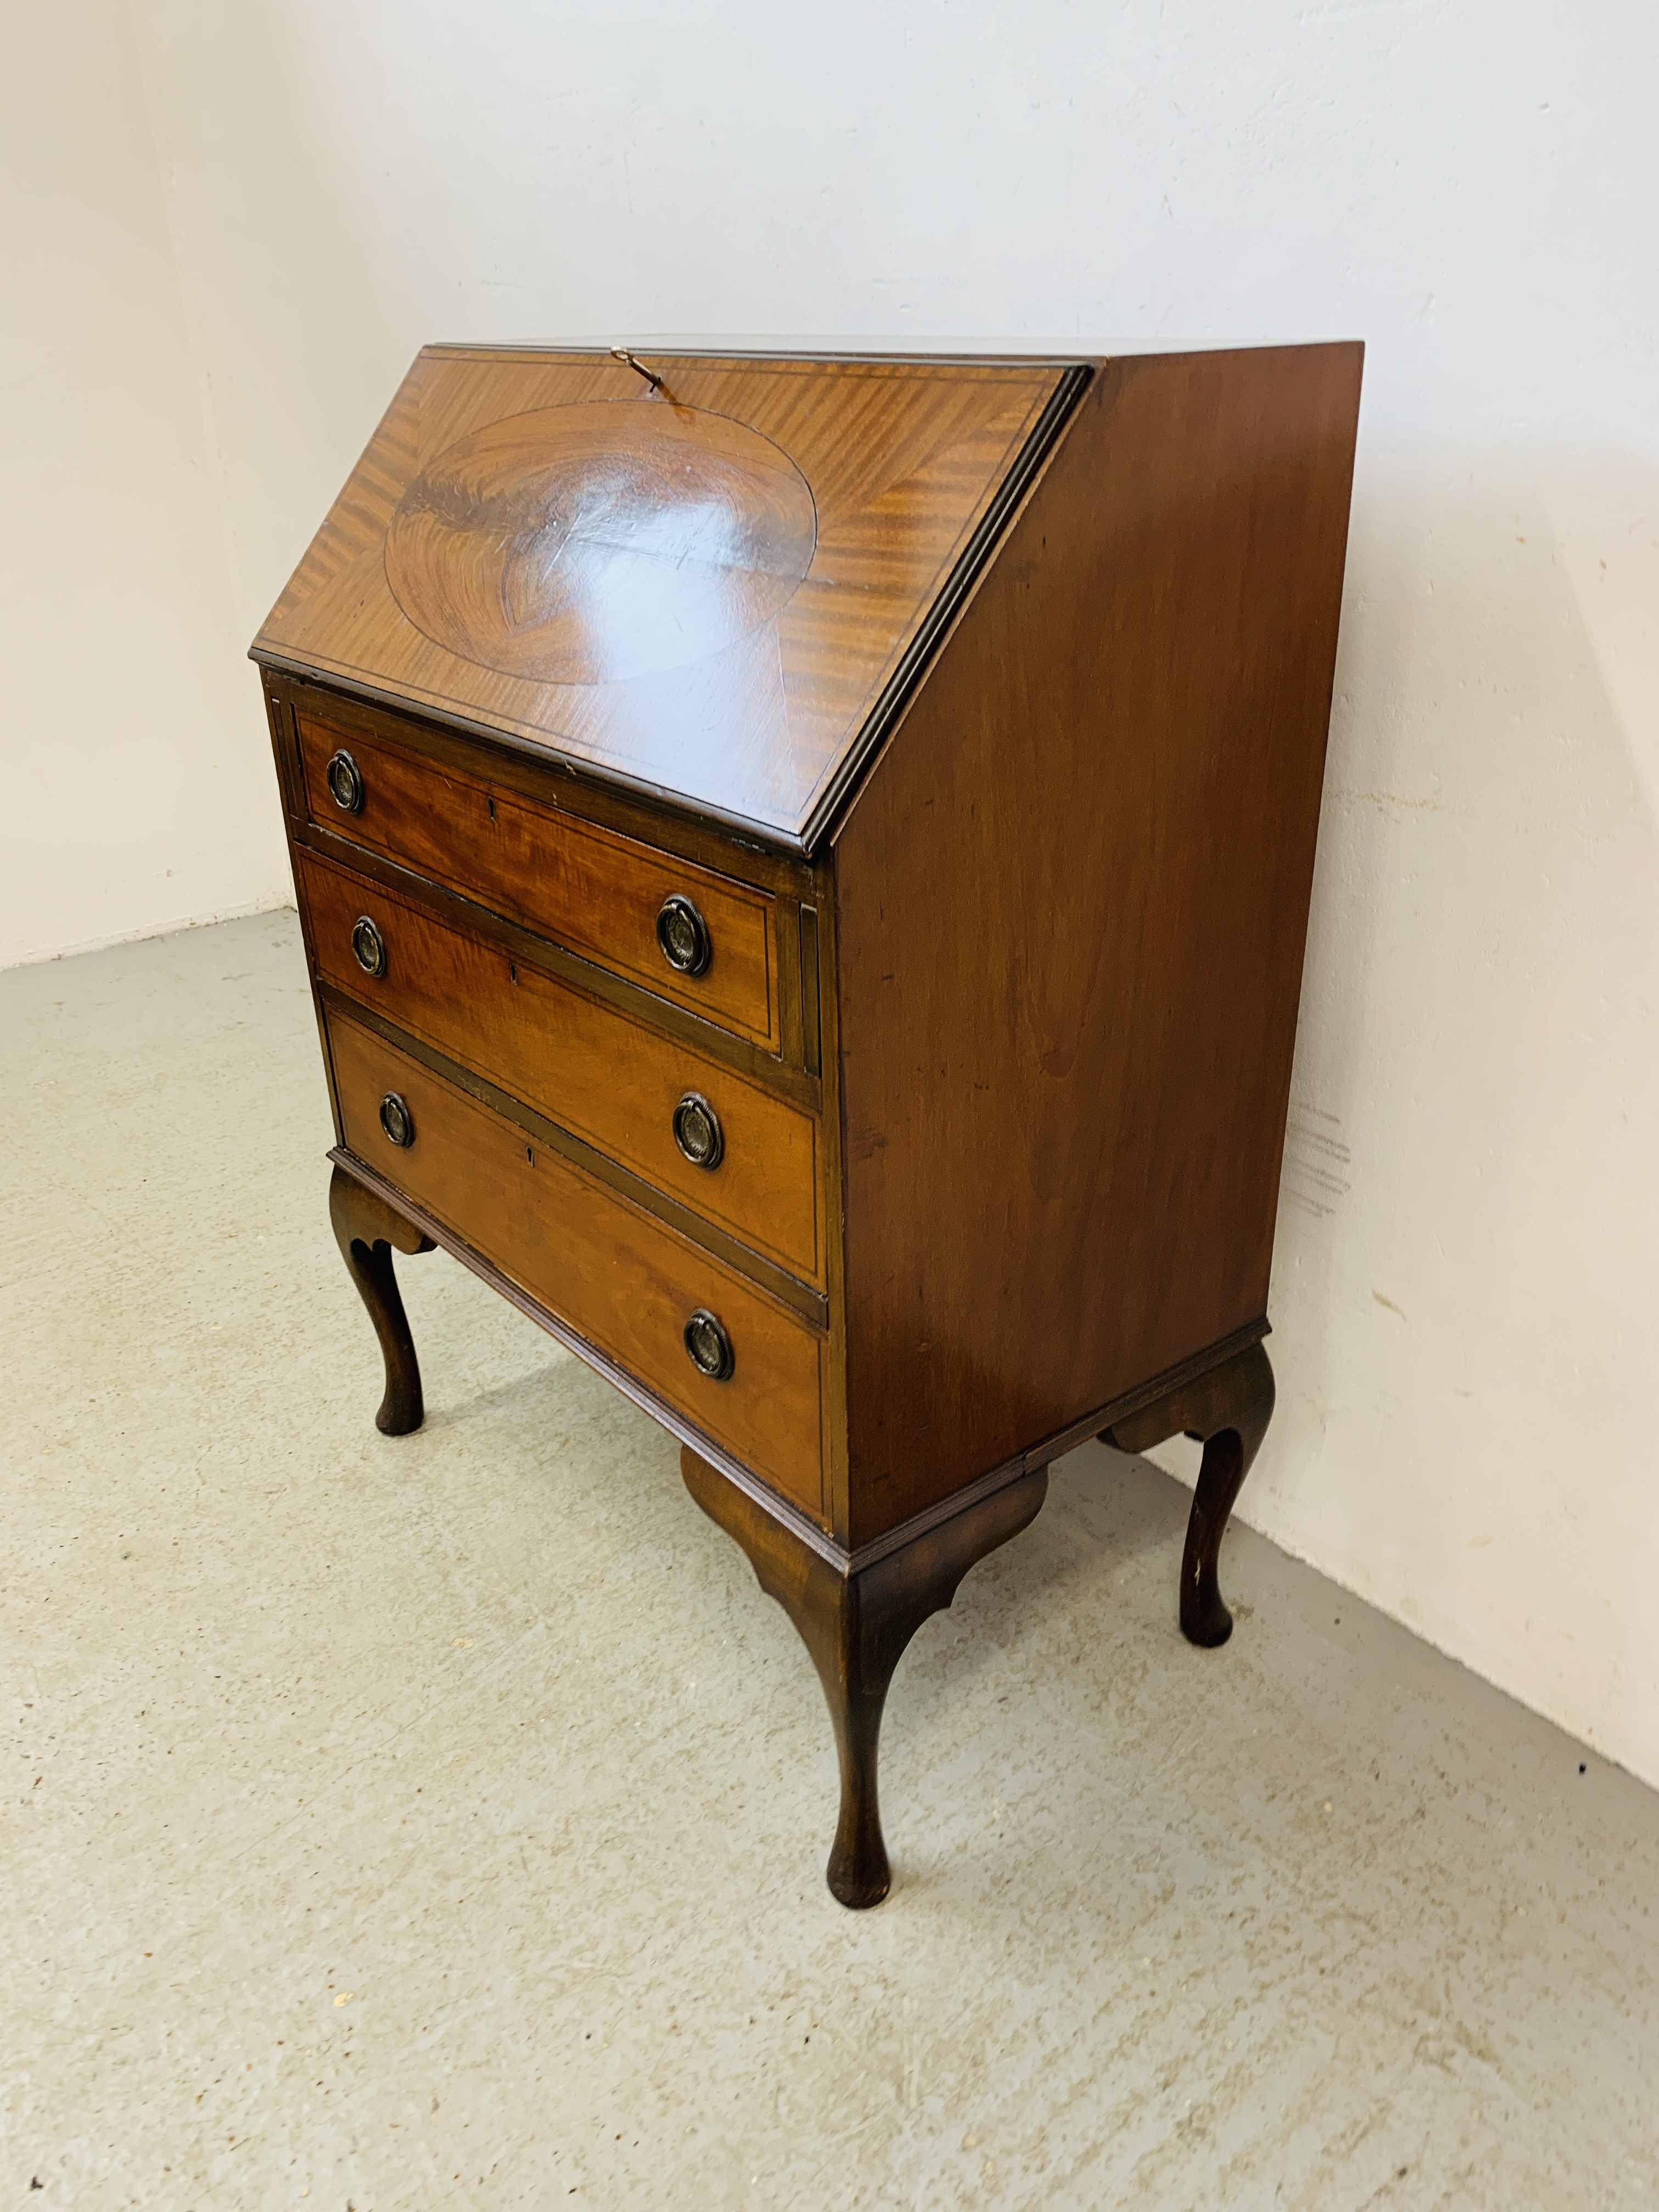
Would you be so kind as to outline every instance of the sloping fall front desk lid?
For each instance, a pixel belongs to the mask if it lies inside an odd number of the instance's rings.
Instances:
[[[605,779],[664,795],[807,851],[821,839],[892,721],[1089,375],[1066,363],[826,359],[651,353],[641,370],[605,353],[425,348],[251,649],[255,659],[541,750]]]

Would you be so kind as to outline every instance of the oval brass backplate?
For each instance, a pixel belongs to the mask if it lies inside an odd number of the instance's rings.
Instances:
[[[730,1378],[734,1368],[734,1356],[729,1338],[719,1318],[706,1309],[698,1309],[688,1318],[683,1334],[688,1355],[699,1370],[711,1380],[723,1381]]]
[[[672,894],[665,902],[657,917],[656,932],[659,945],[667,963],[678,971],[694,977],[706,972],[712,957],[712,945],[706,921],[692,901],[681,894]]]
[[[672,1115],[672,1130],[677,1146],[690,1163],[707,1171],[717,1168],[723,1156],[724,1142],[720,1122],[714,1107],[702,1094],[689,1091],[678,1103]]]
[[[413,1118],[406,1102],[401,1095],[389,1091],[380,1103],[379,1118],[384,1133],[391,1142],[400,1148],[407,1148],[413,1145],[415,1134]]]
[[[372,917],[363,915],[359,917],[353,928],[351,937],[352,950],[359,965],[369,975],[379,978],[386,975],[387,964],[387,951],[384,938]]]
[[[325,771],[325,778],[331,795],[338,807],[345,812],[354,814],[362,811],[365,795],[365,783],[361,771],[351,753],[341,749],[336,750],[328,762]]]

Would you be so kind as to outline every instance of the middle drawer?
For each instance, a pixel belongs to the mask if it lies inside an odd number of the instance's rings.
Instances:
[[[351,872],[296,849],[294,856],[307,909],[319,975],[342,992],[454,1059],[804,1279],[822,1287],[823,1270],[816,1117],[677,1041],[633,1020],[577,988]]]

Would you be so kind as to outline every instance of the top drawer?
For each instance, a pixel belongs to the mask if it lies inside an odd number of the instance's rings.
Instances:
[[[774,902],[769,896],[617,834],[356,732],[346,732],[303,714],[297,718],[307,813],[313,822],[386,855],[773,1052],[779,1049]]]

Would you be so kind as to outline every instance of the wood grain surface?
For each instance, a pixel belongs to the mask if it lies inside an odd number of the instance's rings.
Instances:
[[[574,1330],[815,1518],[822,1520],[822,1334],[703,1251],[550,1152],[526,1143],[523,1133],[355,1022],[331,1015],[327,1021],[345,1146]],[[681,1333],[696,1309],[711,1310],[726,1328],[736,1358],[729,1380],[713,1381],[691,1364]],[[379,1116],[386,1093],[398,1096],[412,1122],[413,1141],[404,1148],[388,1140]]]
[[[1358,397],[1361,349],[1346,344],[1104,363],[994,563],[842,824],[834,845],[844,1166],[848,1540],[859,1544],[1265,1312],[1332,686]]]
[[[659,388],[608,356],[434,347],[422,351],[254,645],[255,655],[532,740],[598,771],[796,841],[1034,430],[1063,375],[1058,365],[659,356]]]
[[[580,772],[538,746],[501,733],[472,735],[428,712],[379,704],[346,691],[334,683],[268,668],[262,672],[286,809],[296,827],[310,821],[300,759],[298,726],[301,720],[330,723],[349,748],[358,737],[390,747],[499,794],[515,795],[559,814],[571,815],[759,890],[811,896],[812,866],[800,854],[786,852],[706,817]]]
[[[486,1078],[810,1283],[823,1283],[816,1117],[586,994],[356,873],[298,850],[294,856],[322,978],[346,994]],[[710,1170],[692,1164],[674,1141],[675,1107],[690,1092],[708,1100],[724,1139],[718,1164]],[[364,914],[374,920],[387,950],[385,974],[368,975],[352,953],[352,929]]]
[[[598,825],[405,750],[302,714],[297,730],[309,818],[477,900],[480,903],[775,1051],[780,1043],[773,900],[769,896]],[[690,896],[708,922],[713,957],[701,975],[678,972],[665,960],[655,933],[659,910],[671,894]],[[327,763],[340,748],[349,751],[362,775],[363,794],[360,811],[349,813],[335,804],[326,781]]]
[[[404,612],[428,638],[481,668],[550,685],[602,686],[686,666],[725,651],[781,611],[811,566],[816,543],[816,511],[805,479],[781,450],[756,431],[709,410],[608,402],[542,408],[484,425],[434,458],[404,495],[386,537],[387,582]]]

